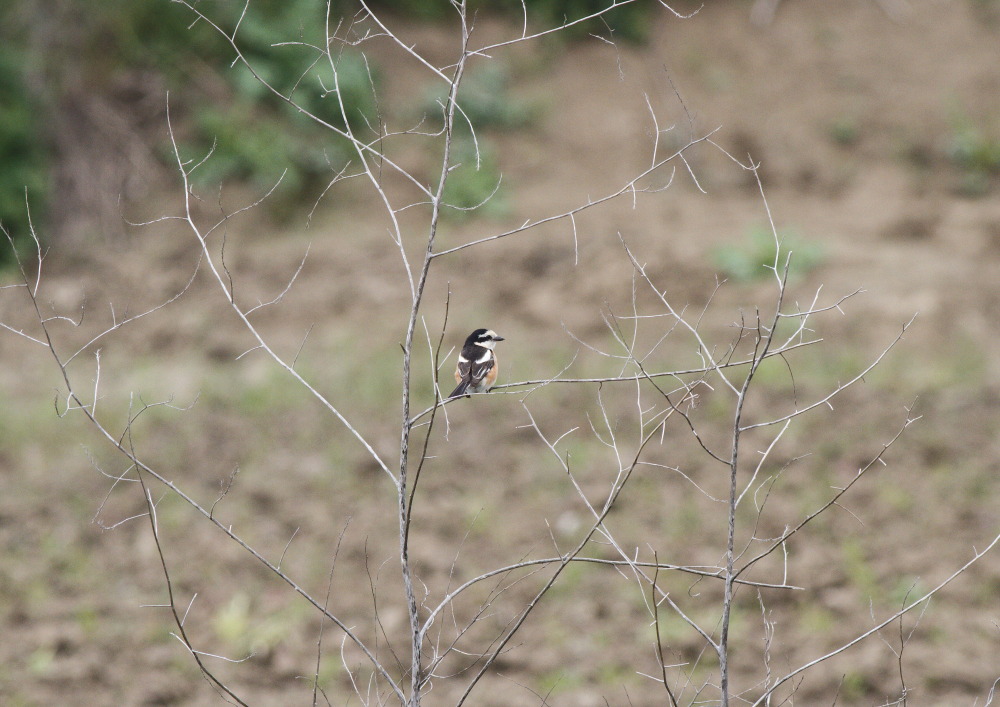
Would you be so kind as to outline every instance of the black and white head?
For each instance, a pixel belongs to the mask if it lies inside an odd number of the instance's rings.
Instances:
[[[505,340],[491,329],[477,329],[470,334],[465,343],[465,346],[473,345],[492,350],[497,342]]]

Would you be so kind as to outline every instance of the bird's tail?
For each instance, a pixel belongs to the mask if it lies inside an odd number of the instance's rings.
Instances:
[[[468,380],[465,380],[460,383],[451,393],[448,397],[449,399],[465,395],[470,383]]]

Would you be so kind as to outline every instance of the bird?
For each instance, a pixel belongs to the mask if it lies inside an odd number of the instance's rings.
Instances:
[[[472,332],[467,338],[459,355],[455,375],[457,386],[448,397],[448,399],[463,396],[467,396],[471,393],[487,392],[495,383],[498,372],[497,358],[493,350],[496,343],[505,339],[492,330],[481,328]]]

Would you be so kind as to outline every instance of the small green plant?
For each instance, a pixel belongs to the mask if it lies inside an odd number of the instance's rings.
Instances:
[[[49,674],[55,659],[55,649],[50,646],[46,645],[39,647],[29,654],[27,658],[27,665],[31,674],[37,676],[43,676]]]
[[[558,23],[575,21],[608,7],[610,2],[606,0],[529,0],[525,5],[519,0],[469,0],[468,5],[470,14],[487,12],[520,20],[526,7],[530,20],[548,26]],[[609,33],[632,42],[642,42],[647,38],[651,24],[651,2],[639,2],[625,5],[603,15],[603,19],[592,20],[570,27],[567,33],[572,37],[580,37],[589,34],[600,34],[605,36]],[[396,13],[432,20],[447,18],[454,12],[447,0],[373,0],[369,5],[390,9]],[[341,0],[334,3],[341,12],[354,6]]]
[[[258,618],[254,611],[253,602],[249,594],[242,592],[235,593],[228,603],[218,608],[213,617],[212,624],[218,638],[226,643],[230,650],[248,653],[268,652],[287,638],[295,629],[302,617],[303,612],[301,608],[288,606],[271,612],[263,619]]]
[[[828,133],[832,141],[838,145],[845,147],[851,146],[856,144],[860,137],[860,129],[857,120],[850,116],[840,116],[832,121],[828,126]]]
[[[451,207],[444,212],[450,217],[461,219],[475,215],[491,217],[502,217],[509,212],[506,190],[503,185],[496,150],[482,138],[478,141],[478,149],[471,139],[458,139],[453,147],[453,163],[460,165],[452,172],[446,185],[443,196],[445,203]]]
[[[900,577],[896,585],[892,590],[888,600],[901,608],[916,598],[925,595],[929,588],[921,581],[919,577]]]
[[[547,695],[559,694],[573,690],[578,688],[584,684],[584,678],[578,671],[571,669],[564,669],[560,668],[546,673],[540,676],[538,680],[538,684],[541,692]]]
[[[994,175],[1000,174],[1000,138],[988,135],[966,118],[960,118],[955,121],[948,151],[951,160],[961,171],[961,178],[958,187],[959,192],[971,196],[981,196],[990,191]]]
[[[855,702],[859,701],[871,693],[874,688],[867,676],[859,670],[851,670],[844,673],[838,692],[838,694],[851,702]]]
[[[513,97],[510,90],[510,70],[500,62],[492,62],[472,68],[464,78],[458,93],[458,104],[461,109],[462,117],[456,121],[456,129],[463,135],[467,133],[469,121],[477,131],[481,129],[513,130],[529,124],[537,117],[538,108],[527,101]],[[440,115],[447,93],[442,86],[436,86],[428,91],[422,105],[423,112],[429,116]]]
[[[829,633],[836,628],[838,621],[837,617],[833,611],[819,604],[808,603],[803,605],[801,609],[798,613],[798,620],[801,626],[811,632],[818,635],[824,635]]]
[[[851,584],[866,598],[878,596],[878,585],[876,573],[868,559],[864,547],[857,538],[845,538],[842,543],[841,547],[843,568]]]
[[[199,136],[183,150],[190,153],[192,159],[200,160],[203,153],[212,147],[212,157],[204,162],[192,176],[201,184],[216,185],[230,179],[253,182],[260,187],[273,182],[286,164],[295,157],[295,140],[290,134],[271,121],[261,121],[254,118],[252,107],[244,105],[245,110],[207,105],[197,110],[193,122]],[[285,187],[293,189],[301,184],[300,170],[292,170],[285,178]],[[262,173],[268,165],[273,174]]]
[[[653,3],[638,2],[623,6],[597,20],[590,20],[570,28],[569,36],[578,37],[589,34],[610,35],[633,42],[642,42],[647,38],[651,24],[650,17],[650,7]],[[535,0],[528,3],[529,15],[547,25],[578,20],[608,7],[609,3],[604,0]],[[499,3],[494,0],[478,0],[474,5],[483,5],[487,7],[501,6],[506,12],[520,14],[522,7],[520,0],[503,0]]]
[[[195,134],[187,151],[204,154],[214,146],[212,157],[194,175],[202,183],[217,184],[228,179],[248,181],[261,186],[273,184],[278,174],[285,173],[282,191],[293,200],[319,185],[330,171],[339,169],[353,154],[348,141],[309,120],[303,120],[296,109],[270,92],[242,65],[227,74],[233,95],[230,102],[210,101],[202,104],[194,113]],[[257,73],[283,95],[290,96],[294,103],[326,123],[342,130],[348,126],[365,136],[377,121],[376,93],[380,74],[362,55],[345,51],[338,56],[336,72],[326,63],[313,64],[315,56],[303,46],[272,47],[269,36],[289,36],[292,41],[308,42],[300,28],[279,23],[279,31],[269,23],[276,18],[269,12],[248,15],[242,30],[246,56]],[[293,11],[277,17],[297,17]]]
[[[822,249],[816,244],[803,241],[793,233],[778,233],[778,243],[770,229],[762,227],[754,227],[749,233],[742,243],[736,246],[717,247],[713,251],[713,259],[716,265],[727,278],[745,282],[763,278],[771,274],[778,253],[777,266],[780,273],[783,268],[788,254],[792,254],[790,272],[801,274],[819,265],[822,259]],[[780,242],[780,255],[777,251]]]

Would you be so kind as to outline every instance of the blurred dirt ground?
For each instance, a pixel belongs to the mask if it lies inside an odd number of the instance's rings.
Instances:
[[[794,268],[788,302],[830,304],[860,288],[865,291],[812,322],[822,344],[788,355],[788,365],[766,367],[746,413],[755,420],[777,417],[828,392],[863,369],[918,315],[903,339],[865,380],[788,429],[765,473],[778,475],[761,516],[741,515],[741,539],[773,537],[821,505],[890,441],[908,417],[921,416],[865,478],[789,547],[788,580],[806,591],[740,591],[733,623],[735,686],[751,695],[767,669],[775,676],[831,650],[943,580],[1000,532],[998,406],[1000,399],[1000,177],[956,154],[1000,143],[1000,4],[986,0],[901,3],[899,17],[870,1],[785,0],[768,26],[751,24],[748,2],[711,2],[688,21],[663,16],[646,47],[587,41],[500,53],[512,78],[512,98],[535,107],[536,121],[514,131],[489,134],[503,169],[507,214],[444,223],[439,249],[506,229],[611,192],[650,162],[651,105],[668,148],[705,133],[737,158],[757,160],[774,223],[811,267]],[[407,620],[400,596],[395,498],[387,479],[332,417],[259,353],[242,328],[203,269],[183,298],[101,341],[101,419],[120,434],[131,402],[173,401],[144,413],[132,430],[141,455],[207,508],[240,470],[215,514],[316,597],[330,596],[329,605],[391,664]],[[172,633],[161,568],[145,517],[105,529],[143,510],[140,493],[115,479],[128,467],[78,414],[59,419],[61,379],[45,349],[7,332],[1,337],[0,528],[0,702],[6,705],[207,705],[221,702]],[[501,332],[502,383],[547,378],[577,358],[567,375],[605,375],[617,366],[576,342],[613,346],[602,314],[631,315],[633,278],[622,239],[675,306],[704,314],[702,334],[721,350],[734,338],[733,322],[774,308],[774,280],[732,278],[716,291],[720,251],[745,255],[768,218],[755,180],[709,144],[698,145],[688,158],[701,190],[680,164],[669,190],[597,208],[565,223],[437,260],[426,298],[427,328],[436,339],[451,288],[446,350],[479,325]],[[308,247],[306,265],[286,299],[254,319],[284,356],[299,356],[297,367],[352,416],[390,466],[397,464],[399,351],[408,302],[398,255],[378,209],[355,180],[326,199],[313,220],[278,226],[254,212],[227,227],[226,257],[241,301],[267,300],[282,290]],[[503,563],[550,555],[578,539],[588,517],[565,474],[527,423],[521,387],[449,406],[448,430],[438,426],[420,483],[411,546],[429,606],[464,579]],[[209,663],[251,705],[311,704],[321,622],[306,603],[172,495],[154,490],[170,570],[192,639],[207,652],[248,661]],[[638,705],[667,703],[656,682],[655,638],[641,589],[611,570],[573,566],[470,699],[474,705]],[[1000,551],[992,552],[915,614],[795,681],[794,704],[882,705],[907,695],[909,705],[984,705],[1000,669]],[[608,522],[626,546],[677,564],[714,566],[722,561],[725,533],[726,470],[708,460],[678,419],[657,443]],[[122,313],[143,311],[184,288],[198,257],[191,234],[170,222],[133,231],[128,243],[97,242],[89,252],[51,252],[43,274],[42,303],[56,314],[86,318],[80,329],[57,328],[64,350],[81,345]],[[577,426],[562,446],[583,486],[597,498],[618,470],[614,455],[591,431],[618,435],[625,451],[635,445],[635,388],[608,384],[599,390],[611,420],[603,432],[596,387],[553,385],[535,391],[525,402],[550,440]],[[715,667],[696,634],[661,610],[665,658],[687,704]],[[671,574],[660,581],[710,631],[718,619],[719,586]],[[507,588],[471,637],[488,642],[545,581],[541,571]],[[325,627],[320,679],[331,705],[358,704],[340,659],[340,635]],[[732,398],[714,382],[692,414],[709,444],[724,445]],[[426,76],[385,54],[386,102],[406,106],[419,100]],[[646,363],[657,371],[696,365],[696,344],[676,331]],[[442,28],[414,25],[402,32],[435,60],[447,61],[456,44]],[[20,291],[0,291],[2,322],[37,333]],[[125,207],[135,220],[178,211],[177,192]],[[487,595],[473,591],[439,627],[444,641]],[[452,704],[466,679],[437,680],[426,704]],[[69,367],[81,390],[94,388],[93,352]],[[416,362],[417,407],[432,400],[427,357]],[[474,37],[503,37],[516,30],[483,18]],[[420,213],[407,213],[414,256],[423,248]],[[636,303],[642,314],[663,312],[640,281]],[[642,320],[641,342],[657,341],[665,319]],[[402,151],[401,159],[415,170],[430,170],[429,154]],[[784,569],[777,557],[751,577],[772,582]],[[770,438],[750,434],[744,448],[754,455]],[[765,647],[764,616],[774,623],[774,639]],[[348,647],[343,655],[353,668],[364,664]],[[224,193],[230,210],[246,194]],[[607,546],[594,546],[592,556],[614,557]]]

